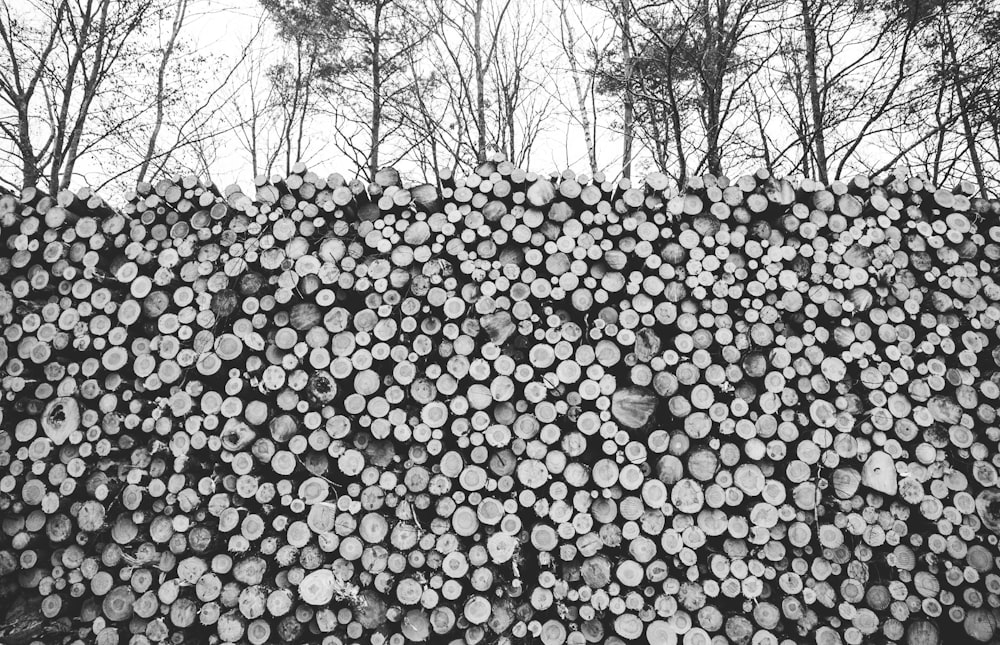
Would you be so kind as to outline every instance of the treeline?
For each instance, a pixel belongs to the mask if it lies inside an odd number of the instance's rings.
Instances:
[[[260,23],[243,18],[247,33],[204,46],[205,36],[244,11],[235,5],[227,10],[202,0],[92,0],[84,4],[46,0],[3,8],[0,19],[0,163],[16,185],[46,185],[52,192],[73,185],[133,184],[161,172],[193,172],[211,177],[248,161],[256,177],[289,171],[297,160],[355,166],[366,181],[381,167],[396,165],[415,179],[435,177],[435,169],[462,170],[496,152],[527,168],[545,171],[558,166],[625,176],[657,169],[679,186],[702,174],[756,169],[828,180],[906,166],[942,185],[968,179],[990,197],[989,178],[1000,175],[1000,8],[985,0],[718,0],[543,0],[262,0]]]

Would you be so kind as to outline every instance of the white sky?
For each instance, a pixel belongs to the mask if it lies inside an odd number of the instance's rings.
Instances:
[[[263,85],[263,70],[281,58],[283,46],[256,0],[192,0],[184,32],[187,47],[182,52],[188,67],[197,56],[206,57],[192,73],[199,78],[173,77],[171,87],[190,88],[193,102],[232,73],[226,91],[219,93],[212,107],[220,129],[239,120],[234,117],[234,107],[248,100],[247,79],[253,75]],[[534,38],[544,43],[529,60],[527,74],[539,81],[554,104],[534,145],[527,168],[542,173],[569,168],[579,173],[589,172],[584,133],[573,113],[577,101],[568,62],[558,43],[559,19],[557,0],[511,0],[515,7],[508,15],[538,26]],[[338,172],[351,178],[357,170],[357,162],[343,155],[331,142],[337,124],[329,117],[317,117],[309,124],[303,161],[321,175]],[[221,186],[237,183],[247,188],[253,184],[253,173],[249,153],[235,130],[220,134],[210,152],[209,168],[213,179]],[[622,138],[615,128],[621,106],[610,97],[599,98],[596,140],[598,167],[610,178],[618,177],[621,167]],[[584,67],[587,47],[607,45],[616,35],[611,17],[579,0],[566,0],[573,12],[577,54]],[[786,91],[764,79],[762,88],[747,88],[743,92],[776,93],[768,97],[762,113],[771,121],[764,127],[780,148],[793,140],[787,119],[796,117]],[[81,157],[74,186],[100,184],[123,165],[117,157]],[[884,159],[896,144],[872,137],[858,150],[860,159]],[[639,178],[653,169],[651,158],[636,139],[634,146],[633,176]],[[746,111],[736,114],[727,125],[752,138],[757,135]],[[682,128],[694,161],[701,161],[701,153],[697,152],[699,128]],[[724,154],[724,166],[730,177],[754,170],[758,162],[742,168]],[[236,66],[245,48],[252,42],[253,63]],[[18,177],[18,168],[4,167],[0,159],[0,171],[6,177]],[[110,195],[127,187],[120,182],[103,191]],[[161,24],[161,43],[165,41],[169,20]],[[853,126],[840,126],[842,137]],[[400,167],[401,172],[410,174],[414,168]],[[852,81],[863,86],[865,78],[856,78]],[[782,107],[791,109],[789,115],[781,115]],[[921,159],[921,149],[916,149],[914,158]],[[284,164],[277,164],[274,172],[280,172]],[[798,149],[793,145],[792,162]]]
[[[197,0],[185,31],[195,52],[222,57],[230,66],[257,31],[263,17],[266,26],[257,39],[260,49],[270,50],[270,60],[279,59],[279,40],[259,5],[249,0]],[[531,169],[541,172],[571,168],[581,173],[588,172],[586,145],[581,128],[565,107],[554,101],[555,106],[536,142],[530,162]],[[312,169],[323,174],[338,172],[346,175],[353,172],[355,164],[327,143],[329,124],[317,119],[310,130],[310,155],[305,160]],[[235,183],[246,186],[253,181],[248,154],[234,141],[212,164],[213,179],[220,185]],[[546,57],[538,62],[540,68],[547,68],[548,76],[546,85],[565,102],[576,101],[566,58],[554,42],[544,49]],[[610,115],[598,119],[596,146],[599,166],[610,175],[618,175],[621,167],[621,136],[611,127]],[[583,56],[584,30],[593,38],[611,38],[615,33],[610,19],[593,9],[574,6],[588,24],[574,26]],[[558,36],[558,16],[552,3],[539,3],[543,34],[550,29]],[[638,167],[649,160],[641,156],[635,161]],[[229,67],[224,63],[214,72],[223,73]],[[529,4],[533,0],[513,0]]]

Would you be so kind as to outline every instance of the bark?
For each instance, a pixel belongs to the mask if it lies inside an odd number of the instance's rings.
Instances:
[[[299,102],[302,85],[302,52],[303,44],[299,42],[296,49],[296,66],[293,95],[293,100],[289,119],[285,126],[285,172],[290,173],[291,166],[292,142],[292,135],[299,108]]]
[[[314,53],[309,59],[309,65],[304,85],[302,105],[298,118],[298,133],[296,143],[296,162],[301,160],[303,156],[304,146],[304,141],[306,136],[305,125],[309,112],[314,79],[315,67],[317,59]]]
[[[622,58],[624,70],[623,139],[622,168],[622,176],[627,179],[631,177],[634,118],[634,99],[632,89],[633,62],[630,22],[630,16],[631,0],[621,0],[621,8],[620,12],[622,36],[621,40]]]
[[[251,120],[251,137],[250,147],[252,171],[254,178],[259,174],[258,152],[257,129],[257,125],[258,115],[256,110],[254,110]]]
[[[826,150],[824,118],[821,93],[819,87],[817,63],[817,42],[815,20],[809,0],[801,0],[801,5],[805,42],[805,52],[811,120],[811,146],[817,178],[824,184],[828,184],[828,162]]]
[[[283,135],[285,158],[285,172],[290,174],[293,163],[301,158],[305,133],[304,128],[305,122],[308,115],[310,95],[316,61],[315,51],[306,51],[312,46],[299,39],[296,44],[296,57],[292,92],[291,105],[286,109],[285,120],[283,127]]]
[[[946,131],[943,125],[942,114],[942,110],[944,106],[944,98],[946,87],[944,83],[941,83],[936,94],[936,109],[934,115],[937,128],[937,140],[934,149],[931,178],[936,185],[939,181],[939,175]]]
[[[69,118],[69,111],[77,76],[77,72],[82,63],[84,52],[83,46],[79,46],[73,54],[68,67],[59,108],[59,115],[56,121],[51,164],[48,182],[50,191],[54,193],[60,189],[60,176],[59,171],[62,166],[65,155],[66,129]],[[93,16],[89,13],[90,5],[87,13],[81,17],[81,23],[79,33],[74,39],[79,43],[87,43],[93,24]],[[104,8],[108,7],[105,2]]]
[[[371,145],[369,164],[370,180],[374,181],[375,175],[379,168],[379,157],[381,133],[382,109],[382,81],[381,58],[381,22],[384,3],[376,2],[374,6],[375,10],[372,37],[372,62],[371,67],[372,89]]]
[[[507,156],[509,160],[516,160],[516,102],[517,90],[515,84],[515,89],[505,97],[505,103],[504,107],[505,113],[507,147],[508,151]]]
[[[665,121],[658,112],[655,105],[649,105],[647,109],[651,115],[650,122],[650,126],[652,130],[652,145],[654,160],[658,169],[665,169],[669,158],[668,151],[669,151],[670,141],[662,125]]]
[[[812,147],[809,135],[810,127],[808,123],[808,118],[806,114],[806,107],[801,100],[798,100],[800,109],[799,116],[798,131],[802,149],[802,173],[806,176],[811,176],[811,161],[813,157],[812,151]]]
[[[27,114],[27,108],[18,102],[18,143],[22,158],[22,188],[35,187],[41,178],[41,170],[38,165],[31,139],[30,130],[28,126],[29,120]]]
[[[754,114],[761,140],[763,161],[768,172],[774,174],[773,162],[770,153],[764,122],[762,118],[762,113],[761,106],[755,105]]]
[[[80,144],[84,129],[93,101],[97,95],[100,84],[107,73],[106,61],[113,65],[115,56],[111,54],[111,61],[107,60],[112,48],[117,47],[119,52],[124,43],[112,41],[113,36],[109,32],[108,14],[111,2],[107,1],[102,4],[99,28],[99,36],[95,49],[94,59],[91,68],[90,74],[84,76],[83,100],[73,126],[68,143],[68,148],[65,156],[61,182],[59,188],[69,188],[78,157]],[[50,185],[50,191],[55,189]]]
[[[481,164],[486,161],[486,134],[485,121],[486,117],[485,102],[485,78],[486,70],[484,64],[482,52],[482,26],[483,0],[476,0],[473,17],[474,25],[474,48],[473,52],[475,69],[476,91],[477,157],[477,162]]]
[[[706,149],[705,164],[708,171],[713,174],[721,174],[721,153],[719,143],[721,132],[721,96],[726,69],[731,51],[724,42],[725,34],[725,14],[721,10],[714,17],[707,1],[703,5],[703,25],[705,32],[705,51],[702,58],[701,80],[702,86],[702,106],[706,135]]]
[[[676,91],[673,83],[672,72],[672,66],[668,66],[667,88],[668,96],[670,103],[670,116],[672,123],[672,132],[674,140],[675,150],[678,166],[678,183],[679,187],[683,187],[687,180],[687,157],[682,138],[680,115],[680,110],[677,102]],[[670,53],[672,58],[673,52]]]
[[[980,194],[984,199],[989,197],[986,186],[984,170],[979,154],[976,139],[976,133],[972,125],[963,86],[960,63],[958,59],[956,46],[953,31],[946,14],[944,20],[947,33],[946,44],[951,61],[954,87],[963,126],[963,131]]]
[[[991,120],[991,125],[993,132],[993,141],[996,152],[995,153],[994,160],[1000,160],[1000,119],[995,118]]]
[[[24,188],[36,186],[43,173],[39,163],[52,141],[51,137],[36,155],[29,127],[29,115],[30,103],[41,80],[48,60],[61,36],[62,21],[68,9],[68,3],[64,1],[57,6],[47,43],[38,54],[37,63],[30,79],[25,82],[15,49],[14,42],[13,22],[8,8],[6,14],[6,22],[0,20],[0,39],[9,58],[9,74],[0,70],[0,88],[14,109],[17,119],[17,128],[16,132],[7,126],[0,125],[3,130],[16,144],[21,154],[22,184]]]
[[[896,94],[909,75],[906,69],[906,64],[909,59],[909,46],[913,39],[917,25],[916,15],[912,15],[907,18],[907,23],[902,44],[899,48],[900,52],[895,81],[885,93],[882,100],[876,108],[870,112],[866,121],[855,135],[854,140],[847,149],[836,168],[835,178],[839,178],[842,174],[847,162],[854,154],[869,131],[888,110]]]
[[[176,11],[170,35],[159,64],[157,77],[156,105],[153,130],[150,135],[144,160],[139,171],[137,182],[141,182],[145,180],[147,174],[155,152],[158,136],[163,124],[164,116],[164,106],[166,90],[166,73],[170,59],[176,46],[178,36],[182,29],[189,0],[177,0]]]
[[[560,5],[560,12],[561,26],[564,30],[564,36],[561,40],[562,47],[569,62],[578,104],[577,111],[584,134],[591,174],[597,171],[596,151],[591,130],[591,121],[587,103],[587,95],[581,83],[579,65],[573,47],[576,40],[575,34],[569,19],[565,0],[561,0]]]

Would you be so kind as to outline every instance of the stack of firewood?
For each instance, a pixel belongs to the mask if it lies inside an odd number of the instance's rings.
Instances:
[[[495,158],[464,179],[442,172],[438,185],[403,186],[396,171],[382,170],[370,185],[296,167],[288,178],[260,177],[250,192],[180,177],[139,186],[116,211],[90,190],[0,196],[0,643],[325,643],[486,643],[819,644],[986,642],[1000,640],[1000,422],[1000,222],[1000,203],[971,198],[971,186],[942,189],[904,174],[823,185],[756,175],[694,178],[680,193],[659,173],[639,185],[570,173],[542,177]]]

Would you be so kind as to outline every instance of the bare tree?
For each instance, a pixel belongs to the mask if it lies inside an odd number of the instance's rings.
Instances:
[[[774,0],[689,0],[682,2],[617,0],[613,6],[605,5],[607,12],[618,15],[620,55],[606,66],[602,75],[602,90],[620,96],[623,102],[622,116],[624,147],[632,151],[631,138],[638,135],[657,166],[668,169],[682,185],[690,175],[706,171],[720,174],[725,150],[731,140],[746,148],[739,116],[749,115],[747,89],[771,55],[765,36],[769,28],[767,19],[777,4]],[[632,164],[623,164],[623,175]]]
[[[777,3],[772,0],[724,0],[720,2],[695,0],[685,8],[694,16],[689,33],[691,52],[701,53],[690,60],[698,78],[698,109],[704,131],[705,143],[703,166],[709,173],[722,174],[724,135],[728,120],[742,107],[743,94],[752,78],[760,71],[772,52],[760,43],[760,36],[769,29],[765,19]]]
[[[530,168],[531,152],[539,134],[545,129],[552,114],[553,98],[551,93],[543,91],[543,76],[536,63],[544,58],[547,44],[540,31],[545,12],[536,4],[516,3],[511,11],[510,18],[502,28],[492,67],[498,120],[497,127],[497,146],[507,158],[522,167]]]
[[[634,136],[634,106],[633,83],[634,61],[632,30],[632,19],[633,9],[631,0],[621,0],[618,8],[619,26],[621,30],[621,52],[623,72],[623,111],[622,134],[623,143],[622,162],[622,176],[627,179],[631,177],[633,140]]]
[[[809,100],[809,113],[812,118],[812,148],[815,159],[818,179],[826,185],[828,181],[827,169],[828,163],[825,140],[825,130],[823,119],[822,99],[819,87],[819,74],[817,60],[817,26],[812,4],[809,0],[800,0],[801,14],[805,44],[805,67]]]
[[[223,113],[223,117],[232,128],[236,139],[249,156],[253,175],[269,173],[279,154],[279,146],[271,144],[269,135],[275,123],[270,114],[274,109],[275,94],[267,79],[265,58],[266,54],[262,47],[251,47],[246,58],[246,64],[241,68],[238,82],[240,90]]]
[[[687,182],[689,173],[689,157],[692,146],[682,135],[691,123],[691,114],[695,112],[699,87],[695,70],[687,61],[692,60],[690,30],[694,15],[689,15],[679,22],[676,17],[652,11],[650,7],[644,7],[642,12],[636,11],[637,20],[643,27],[644,40],[638,54],[639,97],[644,109],[640,120],[642,132],[651,134],[644,138],[659,168],[672,174],[678,186],[682,186]],[[671,148],[674,162],[670,164]]]
[[[293,164],[303,158],[306,144],[306,125],[310,116],[316,88],[315,84],[318,61],[309,43],[298,38],[291,46],[291,55],[269,69],[268,78],[275,93],[273,107],[281,114],[280,127],[281,150],[284,156],[284,171],[289,173]]]
[[[237,90],[223,112],[223,117],[240,145],[248,154],[253,176],[268,175],[275,171],[280,159],[284,160],[284,166],[288,168],[302,157],[309,124],[312,78],[308,73],[310,61],[306,60],[304,66],[300,53],[292,46],[269,46],[251,41],[246,48],[247,53],[236,79]]]
[[[19,5],[17,13],[5,2],[0,17],[0,42],[4,50],[4,64],[0,66],[0,102],[7,112],[0,117],[0,132],[12,142],[13,162],[20,167],[23,186],[32,186],[44,181],[53,192],[69,185],[79,159],[134,122],[150,105],[128,105],[112,96],[129,71],[128,60],[139,55],[143,39],[137,37],[158,5],[144,0],[87,0],[72,3],[67,0],[38,0]]]
[[[900,163],[921,170],[937,185],[971,179],[981,195],[988,196],[990,180],[1000,169],[1000,140],[996,138],[1000,79],[1000,54],[997,34],[1000,23],[1000,10],[993,3],[974,0],[964,0],[944,3],[904,3],[897,9],[916,22],[908,56],[912,63],[898,92],[898,107],[887,112],[871,125],[870,131],[879,137],[879,147],[888,152],[874,164],[851,160],[864,169],[887,170]]]
[[[809,103],[808,133],[803,134],[820,180],[827,182],[831,170],[839,178],[869,136],[890,113],[900,107],[904,83],[912,76],[911,57],[920,22],[916,12],[905,10],[901,13],[879,11],[873,8],[835,0],[804,0],[802,4]]]
[[[496,120],[486,109],[492,81],[490,70],[494,66],[504,24],[514,0],[436,0],[436,18],[438,27],[435,40],[442,63],[450,68],[446,75],[453,77],[458,99],[453,106],[462,113],[457,119],[474,129],[473,153],[480,164],[486,160],[490,143],[495,149],[497,135]]]
[[[598,65],[591,65],[588,69],[584,67],[577,52],[577,36],[573,24],[579,22],[579,16],[571,16],[570,0],[559,0],[558,9],[559,13],[558,42],[560,48],[567,59],[574,88],[576,103],[570,111],[579,122],[583,131],[590,172],[596,172],[598,168],[596,149],[596,133],[594,129],[597,115],[594,103]],[[593,59],[598,56],[597,48],[592,46],[591,50]]]
[[[189,0],[176,0],[171,27],[157,69],[157,80],[155,98],[155,114],[154,121],[143,160],[140,166],[137,181],[140,182],[144,181],[152,163],[156,149],[157,140],[163,125],[167,90],[166,84],[167,72],[170,61],[177,47],[179,36],[183,27],[188,7]]]
[[[347,128],[337,135],[338,144],[343,152],[355,158],[358,164],[366,169],[371,180],[380,167],[394,165],[412,150],[402,131],[411,120],[408,115],[414,108],[411,89],[422,87],[420,67],[411,63],[421,58],[420,51],[432,32],[431,20],[423,4],[409,0],[374,0],[369,3],[346,3],[343,12],[348,22],[338,74],[327,97],[341,104],[340,112]]]
[[[401,113],[403,121],[399,134],[410,152],[410,159],[417,165],[420,176],[425,180],[439,181],[438,169],[443,167],[444,158],[458,159],[461,140],[441,121],[441,108],[452,104],[451,90],[453,86],[446,82],[436,73],[425,74],[419,71],[420,62],[411,51],[409,63],[411,83],[400,97],[400,101],[408,103],[412,108]]]
[[[158,0],[152,3],[103,0],[76,3],[49,1],[20,6],[16,14],[7,6],[0,17],[0,41],[5,49],[0,66],[0,166],[17,164],[22,186],[41,183],[54,192],[80,181],[99,188],[114,184],[131,185],[172,168],[180,170],[201,167],[198,150],[211,148],[210,140],[225,135],[230,127],[218,117],[235,91],[232,81],[245,51],[229,57],[197,51],[187,33],[192,20],[208,17],[213,8],[195,7],[191,0]]]
[[[978,129],[974,127],[972,109],[966,95],[967,70],[963,69],[963,61],[960,61],[956,39],[954,21],[949,7],[946,3],[941,9],[938,20],[939,24],[940,41],[947,58],[942,76],[951,80],[961,119],[962,131],[977,185],[982,196],[988,197],[985,174],[979,152]]]

